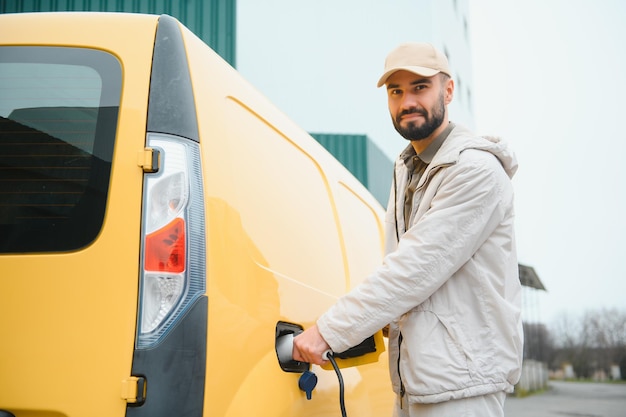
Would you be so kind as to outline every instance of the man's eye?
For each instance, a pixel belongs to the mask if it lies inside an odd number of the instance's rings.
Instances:
[[[403,92],[399,89],[393,89],[391,90],[390,91],[390,95],[398,95],[402,93]]]

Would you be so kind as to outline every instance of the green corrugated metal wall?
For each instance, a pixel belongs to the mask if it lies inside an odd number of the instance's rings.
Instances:
[[[326,134],[312,133],[311,135],[334,156],[362,183],[367,186],[368,182],[367,161],[367,149],[366,145],[367,135]]]
[[[332,134],[311,133],[311,135],[355,176],[372,194],[384,207],[387,203],[392,175],[393,163],[366,135]]]
[[[53,11],[95,11],[161,14],[168,14],[179,20],[233,66],[235,66],[236,48],[236,0],[0,0],[0,13],[46,12]]]

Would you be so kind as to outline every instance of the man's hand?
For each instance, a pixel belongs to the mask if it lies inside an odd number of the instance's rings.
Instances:
[[[312,363],[310,364],[323,365],[329,361],[322,359],[322,354],[326,351],[330,349],[330,347],[321,335],[316,324],[293,338],[293,359],[297,361]]]

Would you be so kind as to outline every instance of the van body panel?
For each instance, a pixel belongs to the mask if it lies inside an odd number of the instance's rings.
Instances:
[[[96,240],[82,249],[60,253],[0,254],[0,286],[0,334],[9,336],[0,345],[0,410],[9,410],[17,416],[138,416],[142,415],[267,416],[331,416],[339,414],[338,385],[336,373],[312,366],[319,380],[311,401],[298,387],[299,374],[281,371],[275,349],[277,321],[309,327],[323,311],[367,276],[381,262],[383,247],[382,209],[366,189],[313,138],[291,121],[195,35],[170,17],[106,13],[42,13],[0,16],[0,45],[62,46],[95,49],[112,54],[120,61],[123,82],[104,224]],[[141,262],[142,198],[144,173],[137,161],[145,146],[148,130],[179,136],[198,142],[201,161],[206,243],[206,294],[198,298],[157,345],[148,349],[136,349]],[[372,416],[390,414],[393,401],[387,367],[387,353],[381,354],[376,362],[342,369],[349,415]],[[161,83],[153,74],[153,53],[159,25],[164,22],[169,31],[179,29],[185,51],[176,50],[178,71],[187,64],[191,97],[180,88],[151,95],[151,73],[154,87]],[[132,375],[146,378],[146,402],[128,405],[121,395],[122,382]],[[182,98],[181,116],[164,115],[155,103],[177,95]],[[197,119],[197,132],[187,128],[191,119]],[[162,68],[156,52],[154,70]]]
[[[319,379],[311,401],[298,388],[298,374],[286,374],[276,367],[273,336],[266,333],[280,320],[308,326],[341,295],[363,280],[381,262],[383,247],[382,208],[360,183],[317,142],[272,105],[192,33],[183,29],[198,114],[214,116],[198,118],[204,168],[208,238],[207,249],[209,319],[205,408],[212,415],[236,416],[258,414],[263,410],[272,410],[272,415],[337,416],[338,382],[334,372],[312,367]],[[376,363],[344,369],[343,376],[347,391],[346,406],[355,416],[390,414],[393,397],[388,381],[387,355],[383,352]],[[228,343],[211,343],[219,339]]]

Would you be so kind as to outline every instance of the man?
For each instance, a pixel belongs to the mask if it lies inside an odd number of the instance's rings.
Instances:
[[[411,143],[395,162],[394,177],[386,217],[386,254],[383,264],[359,286],[342,298],[321,317],[314,326],[294,338],[294,359],[317,364],[324,363],[321,354],[328,349],[339,353],[357,344],[389,323],[389,362],[392,385],[397,397],[394,416],[502,416],[505,396],[519,379],[522,359],[522,330],[520,314],[521,286],[519,281],[514,236],[513,190],[510,179],[517,168],[515,157],[501,140],[477,137],[464,128],[449,122],[447,106],[453,98],[454,86],[446,57],[429,44],[407,42],[388,54],[378,86],[386,85],[390,114],[396,130]]]

